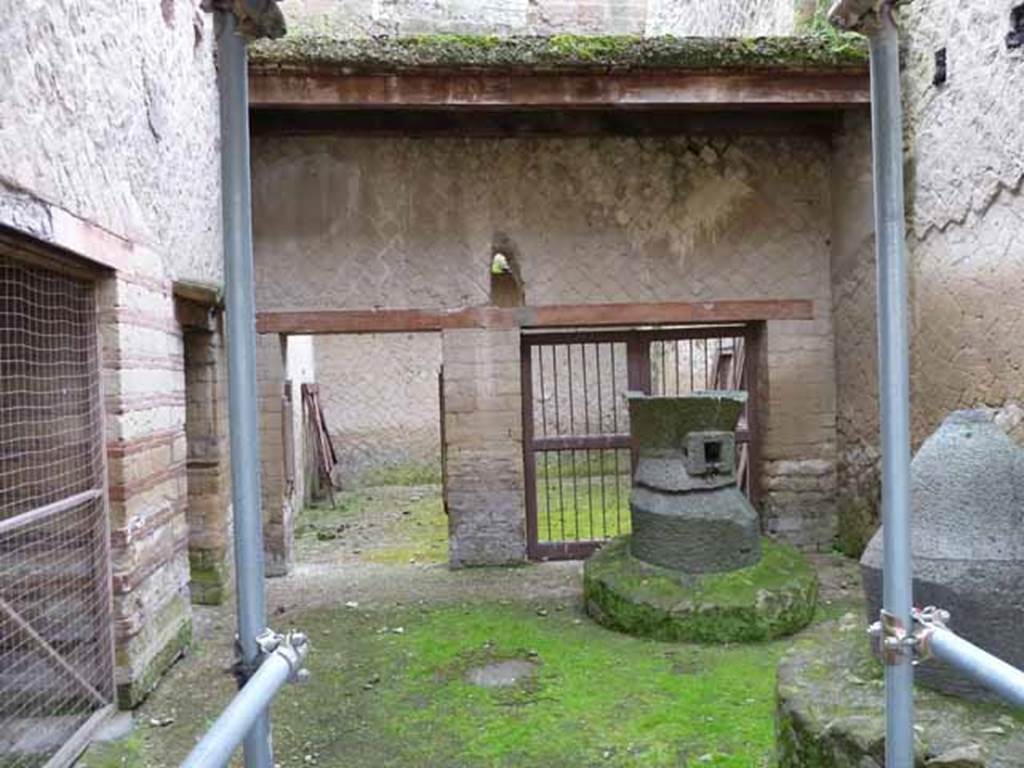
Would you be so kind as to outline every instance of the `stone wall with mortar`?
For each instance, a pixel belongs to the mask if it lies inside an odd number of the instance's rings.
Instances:
[[[349,35],[413,35],[435,33],[549,35],[553,34],[743,36],[792,34],[803,14],[813,11],[813,0],[607,0],[419,0],[390,0],[354,3],[337,0],[290,0],[283,6],[293,30],[330,29]]]
[[[231,589],[232,556],[231,541],[232,509],[230,455],[228,424],[227,362],[222,310],[180,297],[176,302],[177,319],[183,328],[186,409],[187,469],[188,494],[187,515],[189,534],[190,590],[192,602],[204,604],[221,604]]]
[[[439,333],[321,336],[315,338],[317,379],[324,411],[339,459],[337,478],[343,487],[387,475],[413,474],[424,477],[440,465],[440,406],[438,376],[441,365],[441,338]]]
[[[908,233],[912,322],[912,424],[915,449],[951,410],[980,406],[998,407],[1024,398],[1023,345],[1024,248],[1020,245],[1024,211],[1024,48],[1007,46],[1013,10],[1020,0],[921,0],[904,6],[899,16],[906,49],[904,72]],[[875,368],[875,345],[838,339],[838,367],[855,374],[854,385],[840,385],[839,425],[842,464],[858,468],[843,482],[842,499],[854,501],[858,515],[867,513],[873,522],[878,510],[863,503],[864,489],[877,481],[877,402],[871,382]],[[873,330],[874,297],[873,278],[863,257],[859,268],[841,271],[835,287],[837,328]],[[946,49],[947,80],[935,85],[935,53]]]
[[[444,362],[445,440],[445,501],[449,524],[449,558],[453,567],[518,563],[525,559],[526,549],[520,358],[520,334],[518,329],[461,329],[442,331],[442,354]]]
[[[218,104],[213,57],[213,23],[194,0],[166,0],[160,3],[55,1],[0,4],[0,223],[113,267],[116,271],[100,282],[99,317],[103,359],[117,686],[121,705],[137,705],[190,639],[186,407],[182,328],[175,318],[173,288],[175,281],[218,283],[221,279],[221,237]]]
[[[254,143],[257,300],[260,309],[452,307],[488,303],[491,245],[499,234],[511,240],[519,254],[528,304],[734,299],[806,298],[815,301],[813,322],[772,322],[767,329],[768,386],[762,454],[766,528],[809,547],[828,546],[834,533],[835,391],[829,243],[831,222],[830,151],[827,142],[807,137],[750,138],[429,140],[274,137]]]

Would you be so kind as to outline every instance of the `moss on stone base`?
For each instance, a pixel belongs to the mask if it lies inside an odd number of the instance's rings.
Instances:
[[[229,594],[230,580],[230,566],[224,551],[210,550],[189,550],[189,586],[192,603],[207,605],[221,605]]]
[[[132,709],[139,705],[156,686],[162,676],[175,661],[186,652],[192,641],[193,631],[190,608],[184,599],[177,598],[168,605],[157,621],[161,629],[153,643],[157,648],[148,659],[132,671],[130,681],[118,683],[116,690],[118,707],[122,709]],[[133,669],[129,651],[123,647],[116,650],[115,659],[118,668]]]
[[[885,740],[883,671],[881,665],[871,656],[862,618],[851,613],[838,622],[827,623],[800,636],[780,664],[777,683],[776,718],[776,745],[779,768],[881,768],[884,764]],[[1019,768],[1024,751],[1024,716],[997,705],[969,702],[917,687],[915,691],[915,766],[958,766],[978,768]]]
[[[805,558],[794,548],[764,539],[762,560],[754,566],[726,573],[684,574],[643,563],[629,553],[629,536],[610,543],[584,563],[584,599],[587,612],[602,625],[630,634],[671,641],[723,643],[766,640],[794,633],[809,624],[815,614],[818,590],[816,573]]]

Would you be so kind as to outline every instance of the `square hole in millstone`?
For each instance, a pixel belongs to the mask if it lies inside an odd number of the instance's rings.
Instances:
[[[715,441],[712,441],[704,443],[704,459],[706,464],[716,464],[721,461],[722,449],[722,443]]]

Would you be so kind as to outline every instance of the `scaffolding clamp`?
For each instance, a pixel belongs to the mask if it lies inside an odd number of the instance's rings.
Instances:
[[[243,659],[240,643],[236,635],[235,644],[237,660],[233,666],[232,670],[241,687],[270,656],[275,655],[285,660],[290,668],[289,682],[298,683],[306,683],[311,675],[304,665],[309,648],[308,636],[294,629],[283,635],[267,627],[254,639],[259,652],[252,663],[247,664]]]
[[[936,629],[946,629],[950,616],[949,611],[932,606],[922,609],[913,608],[912,613],[912,626],[909,631],[900,618],[884,609],[880,613],[880,619],[869,627],[868,632],[875,653],[886,666],[901,664],[909,656],[914,666],[932,657],[930,642],[931,638]]]

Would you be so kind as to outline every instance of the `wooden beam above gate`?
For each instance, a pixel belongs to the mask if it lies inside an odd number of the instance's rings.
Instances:
[[[720,38],[543,36],[521,37],[429,35],[411,37],[347,38],[327,33],[302,33],[274,41],[262,41],[251,47],[249,62],[250,103],[254,111],[463,110],[617,110],[697,112],[832,111],[866,107],[869,103],[868,53],[863,41],[847,39],[835,41],[818,36],[768,37],[753,39]]]
[[[383,108],[508,109],[652,109],[731,110],[771,109],[786,110],[859,108],[869,104],[867,74],[843,72],[799,74],[724,72],[708,74],[688,72],[636,73],[593,73],[509,75],[500,73],[352,75],[263,71],[250,76],[250,105],[255,109],[379,109]]]
[[[740,300],[693,302],[627,303],[531,306],[507,309],[490,306],[477,306],[452,309],[402,309],[267,311],[257,313],[257,332],[266,334],[273,333],[289,335],[435,332],[454,328],[522,328],[527,329],[667,325],[814,319],[813,301],[805,299],[780,300]]]

